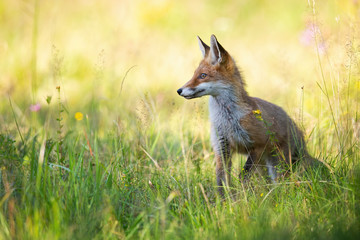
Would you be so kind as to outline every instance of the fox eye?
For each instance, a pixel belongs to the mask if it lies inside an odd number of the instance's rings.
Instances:
[[[201,80],[202,79],[204,79],[207,75],[208,74],[202,73],[200,75]]]

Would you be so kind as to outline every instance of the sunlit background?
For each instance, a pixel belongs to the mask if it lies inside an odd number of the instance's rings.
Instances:
[[[349,101],[357,104],[351,106],[358,111],[359,91],[358,67],[359,53],[357,38],[360,34],[356,24],[359,19],[359,2],[354,0],[342,1],[290,1],[286,0],[268,1],[255,0],[227,1],[220,0],[202,1],[131,0],[127,1],[1,1],[0,6],[1,27],[0,32],[0,99],[1,123],[3,129],[14,129],[14,115],[19,119],[20,127],[43,126],[47,120],[56,127],[56,115],[60,104],[64,106],[63,121],[65,130],[76,129],[76,113],[81,113],[100,134],[106,132],[106,127],[117,124],[129,129],[132,121],[144,127],[158,122],[158,129],[167,128],[175,132],[187,125],[191,131],[208,131],[206,98],[188,101],[178,96],[175,91],[190,78],[202,56],[195,36],[199,36],[209,44],[210,35],[215,34],[220,42],[236,60],[243,73],[250,95],[262,98],[282,106],[309,134],[315,129],[326,127],[333,130],[332,119],[327,97],[322,92],[326,88],[334,108],[336,122],[350,109],[343,109],[338,98],[345,92],[349,92]],[[14,114],[11,110],[9,100],[13,103]],[[350,121],[357,123],[353,114]]]
[[[0,5],[0,239],[358,239],[359,234],[360,132],[359,106],[360,100],[360,0],[350,0],[116,0],[1,0]],[[214,154],[210,144],[210,125],[208,114],[207,97],[189,100],[179,97],[176,90],[189,80],[202,57],[197,40],[198,35],[208,44],[212,33],[239,64],[250,95],[262,98],[283,107],[303,131],[309,153],[327,165],[323,175],[319,169],[303,172],[289,166],[279,167],[279,181],[273,184],[255,176],[248,186],[238,178],[247,156],[233,156],[232,185],[226,188],[226,199],[217,194]],[[268,131],[270,141],[274,140],[273,133]]]

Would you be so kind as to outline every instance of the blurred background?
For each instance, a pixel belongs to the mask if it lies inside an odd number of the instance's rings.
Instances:
[[[178,96],[176,90],[190,79],[202,57],[196,38],[197,34],[208,44],[211,34],[215,34],[220,42],[236,60],[243,73],[249,94],[265,99],[281,106],[310,134],[317,128],[332,127],[333,119],[337,121],[345,116],[355,130],[358,126],[357,116],[359,97],[359,2],[355,0],[309,1],[305,0],[245,0],[237,1],[225,0],[173,1],[167,0],[47,1],[43,0],[21,1],[0,1],[0,114],[1,129],[8,131],[15,128],[14,116],[18,119],[20,128],[25,129],[31,126],[55,126],[59,108],[63,108],[62,120],[65,130],[76,130],[82,117],[101,135],[106,132],[108,126],[115,125],[126,131],[131,128],[145,128],[156,122],[158,128],[176,132],[185,128],[191,131],[208,132],[207,109],[207,98],[188,101]],[[347,110],[340,100],[343,95],[347,100]],[[348,118],[349,105],[355,113]],[[330,101],[336,116],[331,117]]]
[[[233,238],[256,239],[342,239],[355,239],[359,232],[360,134],[360,0],[120,0],[0,0],[0,239],[130,239],[229,239]],[[214,155],[210,145],[210,123],[208,117],[207,97],[189,100],[179,97],[176,90],[190,79],[202,58],[198,45],[197,35],[209,44],[211,34],[215,34],[218,40],[237,62],[246,81],[249,94],[270,101],[284,108],[304,132],[310,154],[331,166],[331,177],[313,176],[290,170],[290,176],[273,185],[260,181],[248,188],[237,180],[247,156],[235,156],[233,163],[234,186],[224,200],[216,197]]]

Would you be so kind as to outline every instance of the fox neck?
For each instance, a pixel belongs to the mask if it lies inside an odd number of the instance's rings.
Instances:
[[[232,81],[236,83],[236,84],[229,85],[229,87],[225,88],[223,88],[221,92],[218,94],[210,97],[211,101],[213,101],[219,105],[220,106],[228,108],[234,111],[235,110],[246,112],[251,108],[250,99],[250,98],[244,87],[244,82],[237,68],[233,77]]]
[[[237,118],[242,116],[249,112],[250,110],[249,97],[245,91],[241,92],[240,90],[233,87],[227,89],[223,89],[221,93],[215,96],[210,96],[209,104],[210,103],[209,107],[210,107],[210,111],[212,110],[225,111],[228,116],[231,117],[231,115],[237,115]],[[216,110],[211,108],[217,108]]]

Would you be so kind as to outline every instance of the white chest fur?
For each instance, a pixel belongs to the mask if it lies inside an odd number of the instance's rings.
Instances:
[[[209,109],[211,124],[212,124],[211,131],[211,137],[212,143],[214,147],[219,148],[219,141],[224,140],[230,143],[231,147],[237,147],[245,149],[250,146],[252,142],[246,130],[241,126],[240,121],[242,117],[244,117],[247,112],[238,105],[236,99],[232,99],[231,97],[216,97],[210,96],[209,103]]]

